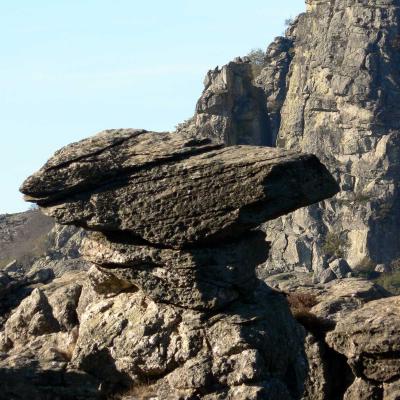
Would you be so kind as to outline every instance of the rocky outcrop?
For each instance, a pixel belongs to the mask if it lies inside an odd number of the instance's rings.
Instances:
[[[395,233],[400,220],[398,158],[399,148],[398,117],[398,88],[400,77],[397,67],[399,55],[397,48],[400,3],[396,0],[379,2],[337,1],[312,1],[307,2],[307,12],[299,16],[289,33],[293,40],[294,57],[289,69],[287,93],[281,112],[282,118],[277,143],[279,147],[302,150],[318,155],[340,182],[341,192],[336,198],[295,214],[280,221],[287,249],[293,247],[295,251],[283,251],[281,235],[276,224],[271,225],[269,237],[276,245],[276,256],[271,257],[268,267],[275,268],[283,264],[290,268],[301,266],[319,270],[330,256],[337,257],[344,253],[351,266],[355,267],[366,257],[378,264],[389,264],[400,256],[400,239]],[[338,237],[338,248],[328,250],[324,245],[329,237],[329,233]]]
[[[111,130],[61,149],[44,167],[25,182],[21,190],[61,224],[75,225],[91,232],[61,230],[54,237],[55,242],[66,243],[63,237],[76,237],[91,266],[87,274],[78,272],[79,262],[68,267],[62,253],[55,252],[53,258],[37,260],[32,271],[41,275],[50,262],[53,282],[36,286],[32,282],[6,318],[0,336],[0,379],[5,382],[6,398],[42,398],[120,398],[285,399],[395,399],[399,397],[398,300],[374,283],[350,277],[360,264],[379,265],[378,271],[389,271],[391,262],[400,258],[399,226],[399,199],[398,62],[400,3],[396,0],[369,1],[307,0],[307,11],[292,22],[284,38],[277,38],[267,49],[264,65],[254,65],[245,57],[209,72],[193,118],[180,125],[177,133],[154,133],[141,130]],[[0,297],[13,287],[13,278],[6,270],[0,277]],[[333,199],[338,187],[316,157],[301,152],[316,154],[339,182],[341,192]],[[65,251],[74,259],[74,239]],[[277,290],[269,288],[257,278],[261,277]],[[290,316],[287,300],[298,323]],[[262,233],[257,227],[266,221]]]
[[[82,371],[72,370],[68,364],[78,336],[78,303],[81,297],[82,287],[86,277],[86,272],[66,272],[61,278],[57,278],[50,283],[37,287],[21,301],[17,308],[12,312],[0,334],[0,359],[1,399],[51,399],[56,398],[64,400],[96,399],[100,398],[98,388],[100,381]]]
[[[354,367],[355,363],[352,355],[348,352],[343,351],[340,346],[343,341],[336,332],[348,332],[347,339],[351,344],[360,335],[365,341],[374,340],[382,333],[382,341],[387,333],[393,336],[393,342],[399,339],[396,324],[392,325],[393,315],[383,305],[388,304],[394,299],[386,290],[372,282],[363,279],[351,278],[332,281],[326,284],[313,284],[311,275],[302,273],[284,273],[268,277],[267,283],[286,294],[293,314],[306,330],[305,349],[308,361],[309,372],[305,384],[304,400],[376,399],[385,400],[391,397],[383,397],[383,383],[367,379]],[[383,321],[381,330],[375,334],[375,328],[370,325],[371,319],[366,317],[368,313]],[[378,360],[390,358],[385,347],[378,347],[373,357]],[[383,364],[375,368],[383,373],[387,370],[387,366]],[[366,318],[362,324],[359,317],[362,313]],[[375,306],[376,314],[371,314]]]
[[[35,210],[24,213],[9,215],[5,218],[7,228],[1,235],[0,247],[11,250],[13,243],[15,248],[12,254],[17,255],[17,258],[3,267],[0,272],[0,328],[4,323],[12,310],[18,306],[33,290],[40,287],[56,278],[61,277],[67,272],[88,270],[89,264],[81,258],[80,249],[85,232],[72,226],[62,226],[54,223],[52,219]],[[30,249],[26,248],[30,245]]]
[[[215,142],[225,143],[229,145],[247,144],[254,145],[272,145],[272,138],[270,128],[270,123],[266,107],[266,100],[264,91],[253,84],[254,78],[258,75],[260,67],[240,59],[236,62],[232,62],[222,68],[209,71],[204,81],[205,89],[196,106],[196,114],[189,122],[180,126],[179,133],[185,136],[201,138],[210,138]]]
[[[357,378],[345,395],[345,399],[356,399],[365,400],[373,398],[382,399],[396,399],[399,393],[398,388],[400,381],[400,350],[399,345],[400,325],[400,296],[370,302],[360,309],[353,312],[338,322],[334,330],[327,335],[327,343],[338,352],[345,355],[354,374]],[[397,395],[387,393],[383,394],[385,386],[385,392],[395,391],[397,385]]]
[[[157,398],[250,399],[294,399],[301,398],[306,369],[303,347],[303,330],[291,316],[285,297],[256,278],[255,269],[268,256],[268,245],[262,232],[254,229],[262,222],[335,194],[338,187],[323,165],[313,156],[264,147],[236,146],[226,148],[206,140],[188,139],[174,134],[129,130],[112,130],[71,145],[61,150],[38,172],[26,180],[22,187],[27,199],[37,202],[47,214],[64,224],[73,224],[91,229],[81,250],[92,264],[85,281],[63,294],[59,304],[43,291],[33,292],[8,319],[3,335],[4,369],[19,345],[28,348],[48,335],[57,338],[77,332],[64,371],[83,371],[102,383],[98,395],[112,395],[125,386],[133,396],[152,396]]]
[[[266,225],[267,239],[272,242],[271,253],[265,268],[272,273],[295,270],[322,272],[334,258],[345,258],[353,269],[365,261],[387,267],[400,257],[400,242],[396,231],[400,221],[398,160],[399,146],[398,114],[400,75],[397,67],[399,60],[399,1],[395,0],[375,1],[307,0],[307,11],[296,18],[283,37],[277,38],[267,49],[264,65],[255,65],[239,59],[209,73],[206,79],[206,87],[199,101],[195,116],[182,132],[195,136],[200,129],[202,137],[210,137],[229,145],[238,143],[275,145],[282,148],[316,154],[339,181],[341,190],[337,197],[298,211]]]
[[[178,127],[179,134],[189,137],[209,138],[218,143],[224,143],[228,145],[254,145],[275,146],[281,120],[280,112],[286,93],[286,79],[293,54],[292,47],[293,43],[291,39],[279,37],[268,47],[264,65],[252,64],[246,56],[243,60],[239,57],[220,69],[218,67],[208,72],[204,82],[205,89],[197,103],[195,116]]]

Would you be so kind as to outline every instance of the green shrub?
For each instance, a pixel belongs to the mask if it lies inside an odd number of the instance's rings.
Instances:
[[[252,64],[259,65],[264,65],[265,61],[265,52],[260,48],[256,48],[258,49],[252,49],[247,55],[247,56],[250,60]]]
[[[361,192],[356,192],[354,198],[354,203],[367,203],[371,201],[371,196],[363,193]]]
[[[346,251],[349,246],[348,239],[335,232],[329,232],[326,236],[325,241],[322,247],[324,254],[331,257],[342,258],[345,256]]]
[[[400,48],[400,37],[398,34],[392,41],[392,46],[395,50],[399,50]]]
[[[400,271],[393,271],[395,272],[381,274],[381,276],[374,280],[376,283],[383,287],[388,291],[396,295],[400,295]]]
[[[375,274],[376,263],[373,262],[370,258],[366,256],[363,259],[360,263],[353,268],[354,273],[358,276],[367,279],[372,279]]]

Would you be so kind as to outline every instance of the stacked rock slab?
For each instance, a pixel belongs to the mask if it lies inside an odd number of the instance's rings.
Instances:
[[[73,224],[90,230],[82,251],[93,264],[89,272],[90,285],[83,289],[79,303],[79,331],[70,366],[102,380],[102,390],[109,393],[130,385],[130,394],[139,398],[178,399],[296,399],[301,397],[307,368],[303,348],[303,331],[290,315],[285,298],[255,278],[255,267],[267,258],[268,246],[263,233],[255,229],[260,223],[331,196],[337,192],[337,184],[315,156],[264,147],[236,146],[226,148],[205,140],[186,139],[176,134],[147,132],[142,130],[111,130],[61,149],[38,172],[26,180],[21,189],[27,199],[40,205],[43,211],[63,224]]]

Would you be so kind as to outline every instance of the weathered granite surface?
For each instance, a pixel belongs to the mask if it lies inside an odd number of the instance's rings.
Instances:
[[[146,132],[134,130],[110,130],[60,150],[41,170],[27,179],[21,188],[27,200],[34,201],[41,205],[44,212],[63,224],[73,224],[95,230],[110,231],[124,231],[155,245],[167,245],[178,248],[200,242],[209,243],[237,237],[247,230],[257,227],[260,223],[335,194],[338,189],[336,183],[316,157],[278,149],[235,146],[224,148],[204,140],[186,139],[175,134]]]
[[[347,398],[354,398],[354,391],[360,400],[373,398],[370,393],[377,393],[384,399],[396,398],[396,396],[382,393],[385,383],[387,391],[399,385],[400,377],[400,297],[396,296],[385,299],[371,301],[358,310],[354,311],[345,318],[339,321],[334,330],[327,335],[327,343],[338,352],[345,355],[355,375],[358,379],[348,391]]]
[[[204,310],[215,309],[223,307],[240,297],[243,293],[252,291],[257,283],[255,272],[256,266],[264,261],[268,256],[269,247],[262,232],[250,232],[245,238],[232,241],[225,244],[195,248],[188,250],[180,250],[169,248],[159,248],[146,245],[141,245],[113,240],[112,235],[91,234],[85,241],[82,248],[85,258],[96,265],[97,271],[90,270],[94,280],[99,273],[110,273],[117,278],[121,287],[138,287],[148,294],[153,300],[193,309]]]
[[[308,363],[308,376],[305,382],[305,391],[302,400],[352,399],[373,399],[386,400],[391,398],[384,395],[383,380],[367,378],[361,371],[357,360],[367,355],[378,364],[374,369],[382,374],[388,373],[391,361],[395,364],[396,352],[389,353],[385,344],[398,341],[399,331],[397,327],[396,305],[397,298],[373,282],[357,278],[337,279],[326,284],[313,284],[310,274],[300,273],[283,273],[268,277],[266,281],[271,286],[281,291],[287,295],[293,314],[308,332],[304,342]],[[361,343],[360,338],[368,344],[376,343],[374,354],[367,352],[361,356],[353,354],[353,343]],[[344,341],[346,341],[349,351],[343,351]],[[396,385],[390,386],[390,390],[396,391]],[[365,349],[361,350],[362,344],[356,352],[362,353]],[[385,338],[388,334],[391,338],[389,343]],[[392,310],[386,305],[394,304]],[[393,382],[397,382],[397,377],[393,377]]]

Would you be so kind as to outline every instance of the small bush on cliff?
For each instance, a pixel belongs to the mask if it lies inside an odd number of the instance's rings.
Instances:
[[[175,126],[175,130],[178,131],[183,131],[190,128],[193,123],[194,125],[194,121],[195,123],[194,117],[190,117],[192,118],[189,118],[180,123],[179,123]]]
[[[286,294],[290,309],[294,318],[308,331],[318,336],[325,330],[324,323],[314,314],[310,312],[311,308],[315,306],[318,302],[316,296],[310,293],[302,292],[292,292]]]
[[[337,232],[329,232],[326,236],[324,244],[322,247],[324,254],[329,257],[344,258],[346,251],[349,246],[348,240]]]
[[[263,65],[265,62],[265,55],[264,51],[260,48],[256,49],[252,49],[247,55],[249,58],[252,64],[259,65]]]
[[[292,25],[294,21],[294,19],[292,18],[288,18],[286,19],[285,19],[284,23],[285,27],[288,27]]]

